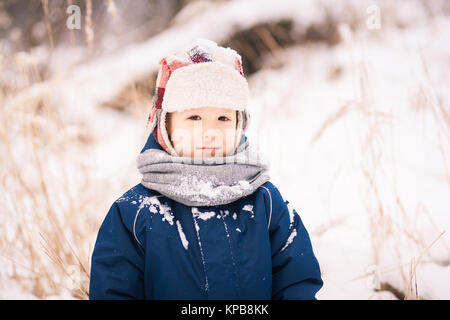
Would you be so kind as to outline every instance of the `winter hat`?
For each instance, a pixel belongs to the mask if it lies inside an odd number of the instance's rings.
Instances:
[[[168,136],[165,123],[167,113],[202,107],[213,107],[237,110],[237,129],[236,142],[241,140],[242,134],[248,127],[250,116],[247,110],[249,92],[248,84],[243,72],[241,56],[235,50],[218,46],[214,41],[202,38],[177,53],[163,57],[159,62],[159,70],[156,82],[155,93],[153,97],[153,106],[148,119],[156,141],[171,155],[178,156]]]

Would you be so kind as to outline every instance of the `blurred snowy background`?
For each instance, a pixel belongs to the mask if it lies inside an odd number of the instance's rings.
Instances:
[[[203,37],[237,50],[243,57],[244,71],[250,83],[252,121],[247,135],[271,161],[271,180],[300,214],[309,233],[322,270],[324,287],[316,296],[320,299],[450,299],[450,114],[450,1],[444,0],[278,0],[193,1],[189,0],[1,0],[0,9],[0,299],[86,299],[89,280],[89,261],[99,226],[111,204],[126,190],[141,181],[135,161],[148,135],[146,121],[150,109],[159,58]]]

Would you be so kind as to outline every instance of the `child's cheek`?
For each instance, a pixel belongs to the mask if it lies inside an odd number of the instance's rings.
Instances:
[[[190,155],[192,151],[192,136],[191,131],[187,129],[178,128],[173,131],[171,138],[171,141],[173,146],[179,155],[180,156],[190,156]]]
[[[226,130],[225,141],[225,148],[227,153],[235,148],[236,130],[233,128],[229,128],[231,129]]]

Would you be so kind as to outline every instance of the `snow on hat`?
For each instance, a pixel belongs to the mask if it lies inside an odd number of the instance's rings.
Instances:
[[[170,112],[181,111],[193,108],[212,107],[238,110],[238,128],[237,141],[240,141],[242,134],[248,127],[250,116],[247,110],[249,92],[248,84],[243,72],[241,56],[235,50],[218,46],[214,41],[202,38],[178,52],[162,58],[159,62],[159,70],[156,82],[155,93],[153,97],[153,106],[148,119],[157,142],[169,153],[176,156],[177,154],[168,137],[165,124],[166,114]]]

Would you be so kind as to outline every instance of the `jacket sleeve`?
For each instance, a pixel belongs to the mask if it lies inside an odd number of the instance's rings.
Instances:
[[[308,233],[299,215],[288,201],[284,201],[280,193],[274,185],[271,189],[272,205],[272,215],[269,230],[272,254],[272,299],[287,299],[316,300],[315,294],[320,290],[323,284],[319,264],[314,254]]]
[[[144,252],[130,231],[125,225],[118,205],[114,203],[107,214],[99,230],[92,257],[91,263],[89,295],[90,299],[144,299],[144,278],[143,274],[144,266]]]

